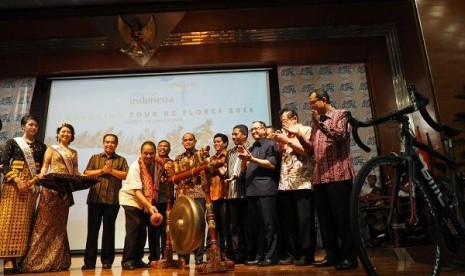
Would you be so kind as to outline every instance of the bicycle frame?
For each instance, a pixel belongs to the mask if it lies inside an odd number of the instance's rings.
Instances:
[[[417,140],[416,136],[412,130],[408,115],[418,111],[429,126],[449,138],[459,134],[460,130],[436,123],[428,113],[426,109],[429,100],[417,92],[414,86],[410,84],[409,91],[411,105],[379,118],[364,122],[358,121],[348,113],[347,120],[352,126],[352,136],[359,147],[368,152],[371,150],[361,141],[357,131],[359,127],[365,127],[376,126],[389,121],[394,121],[400,129],[400,150],[390,156],[381,155],[370,160],[362,167],[354,182],[354,189],[351,195],[351,227],[364,269],[370,275],[378,275],[379,264],[389,263],[396,267],[399,266],[400,271],[407,269],[412,260],[408,251],[414,252],[413,256],[419,257],[419,263],[425,265],[419,269],[426,273],[430,272],[434,275],[439,275],[441,268],[441,258],[442,246],[446,246],[451,252],[457,252],[459,245],[459,239],[465,236],[465,224],[457,211],[453,196],[447,190],[448,183],[433,178],[426,165],[422,161],[420,151],[423,151],[443,162],[450,168],[455,169],[455,163],[453,158],[448,158],[439,152]],[[366,233],[368,223],[365,219],[363,207],[362,190],[366,182],[370,183],[368,177],[373,174],[378,175],[384,181],[384,190],[390,203],[384,210],[387,214],[386,230],[392,247],[380,248],[371,244],[373,237]],[[406,197],[400,198],[399,190],[408,191],[406,183],[410,184],[410,203],[407,207]],[[413,202],[413,197],[417,197],[419,205]],[[421,207],[422,212],[416,212],[415,207]],[[422,230],[422,234],[417,237],[416,232]],[[415,255],[420,251],[424,256]],[[374,241],[380,242],[377,235]],[[458,184],[453,179],[451,184]],[[410,218],[407,214],[410,209]],[[432,269],[427,269],[430,264]]]
[[[427,123],[434,129],[438,131],[448,131],[452,133],[457,130],[437,124],[430,116],[427,112],[425,107],[429,100],[417,93],[413,85],[409,85],[409,89],[410,95],[413,105],[402,109],[384,117],[373,120],[365,123],[359,121],[352,117],[350,113],[348,115],[348,121],[352,126],[352,134],[357,144],[366,151],[370,149],[360,141],[357,131],[357,127],[365,127],[374,126],[389,121],[396,121],[400,123],[401,127],[401,147],[400,154],[396,157],[402,159],[407,169],[408,178],[413,187],[416,185],[422,185],[431,196],[434,205],[451,232],[459,236],[465,237],[465,226],[461,224],[454,211],[453,206],[446,203],[445,198],[438,185],[433,178],[426,167],[420,159],[418,150],[422,150],[446,163],[451,168],[455,169],[455,162],[426,145],[420,142],[411,134],[410,123],[407,115],[418,110]],[[390,216],[395,206],[400,185],[400,176],[397,176],[396,183],[392,188],[392,194],[393,198],[390,208]],[[455,229],[450,230],[451,226]]]

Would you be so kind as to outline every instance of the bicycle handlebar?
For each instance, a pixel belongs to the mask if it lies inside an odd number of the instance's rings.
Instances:
[[[414,112],[418,110],[423,118],[427,123],[430,127],[439,132],[444,130],[444,126],[436,122],[430,115],[427,111],[426,108],[429,102],[429,99],[418,92],[413,84],[408,85],[409,96],[410,100],[413,104],[382,117],[365,122],[362,122],[354,118],[350,112],[347,113],[347,118],[352,127],[352,135],[357,145],[365,151],[370,153],[370,148],[363,143],[360,139],[358,132],[358,127],[368,127],[376,125],[392,120],[400,120],[400,118],[406,115]]]
[[[429,101],[429,99],[418,92],[413,84],[410,84],[408,87],[409,93],[411,100],[420,113],[422,117],[427,123],[429,126],[438,132],[441,132],[443,129],[442,125],[437,123],[430,115],[426,109],[426,105],[428,105]]]

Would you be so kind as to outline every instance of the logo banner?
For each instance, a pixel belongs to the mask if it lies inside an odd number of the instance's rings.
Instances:
[[[36,82],[36,78],[0,78],[0,119],[2,122],[2,128],[0,132],[0,150],[2,150],[7,140],[15,137],[22,136],[21,123],[21,119],[24,115],[28,114],[30,109],[34,87]]]
[[[365,68],[364,63],[355,63],[353,64],[328,64],[296,66],[284,66],[278,67],[278,78],[280,90],[280,97],[281,107],[290,107],[296,110],[302,124],[307,125],[311,125],[311,110],[308,101],[309,93],[315,89],[322,89],[327,91],[330,97],[331,103],[334,107],[347,110],[352,112],[353,116],[362,121],[366,121],[372,119],[371,100],[369,96]],[[360,129],[360,137],[365,144],[371,148],[371,152],[367,153],[360,149],[352,139],[351,143],[351,154],[354,164],[354,168],[356,173],[367,160],[377,155],[377,148],[374,128],[369,128]]]

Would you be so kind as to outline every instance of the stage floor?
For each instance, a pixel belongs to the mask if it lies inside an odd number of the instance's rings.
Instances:
[[[83,264],[83,256],[73,255],[71,268],[67,271],[48,273],[42,274],[58,276],[117,276],[121,275],[160,276],[198,275],[195,269],[195,264],[190,264],[186,269],[138,269],[130,271],[122,270],[121,265],[121,254],[118,254],[114,263],[112,269],[102,270],[100,263],[95,270],[90,270],[82,271],[81,267]],[[318,268],[310,266],[279,265],[268,267],[261,267],[241,265],[236,265],[234,270],[223,273],[209,274],[207,275],[223,275],[227,276],[242,275],[272,276],[303,275],[334,275],[357,276],[367,275],[359,263],[359,268],[353,270],[343,271],[336,271],[333,267],[323,268]],[[392,267],[387,264],[385,268],[379,268],[383,271],[382,275],[406,275],[410,276],[417,275],[421,275],[411,270],[407,273],[403,273]],[[440,275],[463,275],[465,274],[445,269]],[[317,259],[321,259],[324,253],[320,250],[317,255]],[[38,273],[32,274],[19,274],[22,275],[41,275]],[[191,256],[191,262],[195,259]],[[1,268],[3,266],[0,260]],[[146,257],[143,261],[147,261]]]

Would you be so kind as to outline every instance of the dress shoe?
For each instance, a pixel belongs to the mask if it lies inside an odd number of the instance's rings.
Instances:
[[[280,265],[289,265],[293,264],[294,260],[292,257],[287,257],[289,258],[279,260],[278,263]]]
[[[312,265],[316,267],[328,267],[333,265],[333,262],[326,258],[321,261],[313,262]]]
[[[277,264],[278,262],[276,260],[268,259],[264,259],[263,261],[259,262],[258,266],[261,267],[273,266]]]
[[[233,260],[235,264],[244,264],[245,263],[245,259],[243,258],[236,258]]]
[[[256,260],[246,261],[244,263],[245,265],[254,266],[259,264],[260,262],[260,260],[254,259]]]
[[[336,270],[347,270],[354,269],[358,267],[358,265],[357,261],[349,260],[350,259],[345,259],[343,260],[334,266]]]
[[[314,263],[314,259],[309,257],[302,256],[302,257],[297,260],[294,260],[293,264],[297,266],[305,266],[310,265]]]
[[[84,264],[81,268],[81,270],[91,270],[95,269],[95,265]]]
[[[111,264],[106,263],[102,264],[102,269],[111,269],[112,268],[112,264]]]
[[[137,268],[149,268],[151,267],[150,264],[148,264],[144,262],[141,260],[134,262],[134,267]]]
[[[125,270],[134,270],[135,268],[134,263],[132,261],[129,261],[122,263],[122,269]]]
[[[10,267],[8,268],[4,268],[4,274],[6,275],[10,275],[15,274],[15,269],[14,267]]]

